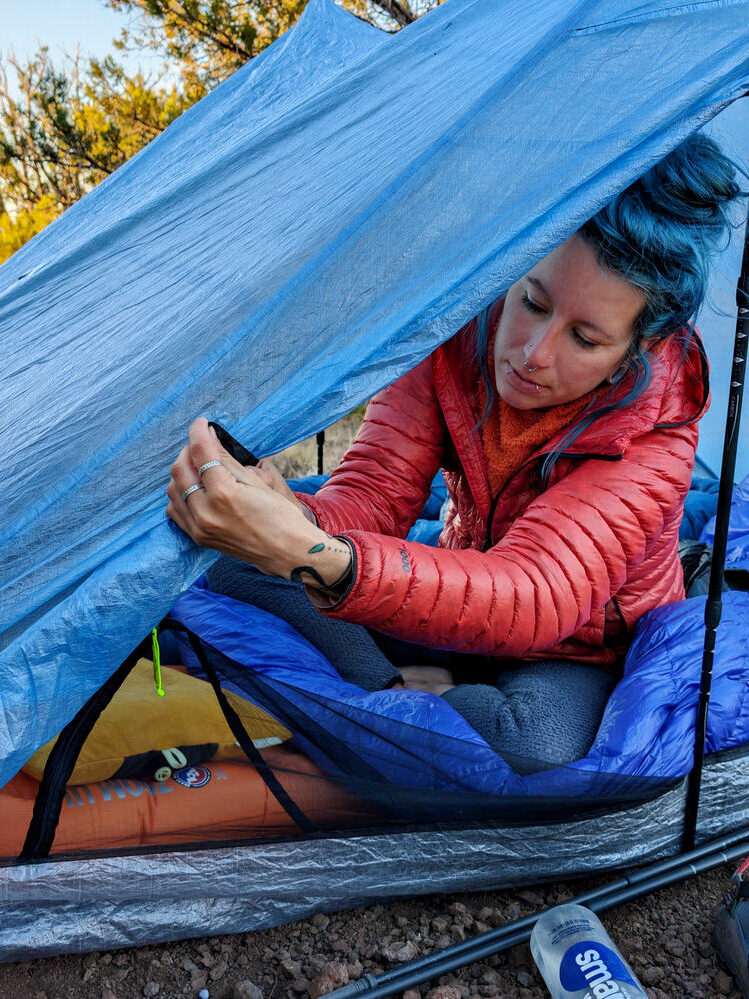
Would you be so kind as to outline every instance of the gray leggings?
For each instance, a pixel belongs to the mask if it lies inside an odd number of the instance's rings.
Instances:
[[[584,757],[593,741],[615,680],[597,667],[561,660],[509,663],[500,670],[496,659],[446,652],[392,639],[357,625],[325,618],[313,607],[301,585],[263,574],[250,565],[222,556],[207,573],[210,589],[254,605],[287,621],[326,656],[344,680],[370,691],[389,688],[400,679],[400,665],[442,665],[463,681],[442,696],[519,774],[532,773]]]

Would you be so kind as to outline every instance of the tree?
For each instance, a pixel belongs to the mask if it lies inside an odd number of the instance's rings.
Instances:
[[[270,3],[259,0],[105,0],[113,9],[134,14],[137,26],[123,32],[116,44],[121,49],[149,47],[180,65],[183,73],[211,87],[220,82],[241,65],[264,49],[297,21],[308,0],[276,0]],[[340,0],[341,4],[363,19],[389,31],[403,27],[438,5],[442,0],[355,0]]]
[[[12,58],[9,63],[16,74],[21,98],[14,98],[4,71],[0,76],[0,262],[159,133],[206,91],[202,87],[153,85],[140,74],[130,77],[113,59],[91,60],[82,74],[77,57],[68,71],[56,70],[44,49],[23,65]]]
[[[133,15],[133,27],[125,30],[114,44],[120,50],[146,47],[164,56],[164,75],[155,79],[128,75],[114,57],[88,61],[82,66],[78,55],[63,70],[52,65],[45,47],[23,65],[11,57],[7,64],[16,75],[21,98],[13,97],[5,70],[0,68],[0,262],[169,125],[175,118],[248,60],[253,58],[296,22],[308,0],[101,0],[113,9]],[[441,0],[339,0],[354,14],[389,31],[397,30],[438,5]]]

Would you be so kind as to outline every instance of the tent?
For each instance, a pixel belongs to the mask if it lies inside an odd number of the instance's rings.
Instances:
[[[746,109],[728,106],[749,88],[749,5],[743,0],[669,6],[656,2],[531,2],[517,19],[514,6],[481,0],[454,0],[390,38],[321,0],[312,0],[297,26],[201,102],[0,268],[0,326],[7,347],[0,432],[7,464],[0,578],[0,785],[69,720],[208,565],[212,555],[196,549],[164,520],[165,474],[193,415],[208,413],[263,455],[319,430],[427,355],[514,279],[686,136],[718,115],[737,151],[746,132]],[[647,828],[649,856],[674,850],[684,790],[681,782],[626,810],[594,817],[521,829],[494,821],[444,833],[432,824],[363,834],[104,856],[0,869],[0,951],[6,958],[269,925],[314,911],[407,892],[464,888],[624,863],[642,855],[637,838]],[[700,826],[703,837],[730,820],[726,789],[739,779],[731,753],[712,762]],[[738,267],[718,267],[715,300],[720,310]],[[715,463],[715,432],[707,436],[705,462]],[[544,868],[542,843],[557,843]]]

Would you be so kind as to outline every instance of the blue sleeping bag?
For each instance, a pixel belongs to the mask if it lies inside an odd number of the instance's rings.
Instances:
[[[338,776],[424,789],[481,792],[493,795],[599,797],[622,793],[622,777],[661,782],[676,781],[691,770],[704,632],[704,598],[691,599],[653,610],[639,621],[624,667],[623,677],[611,696],[592,748],[583,760],[524,776],[518,775],[441,697],[423,692],[383,691],[368,693],[342,680],[326,658],[287,623],[257,608],[213,592],[203,582],[190,589],[176,605],[171,615],[199,636],[224,682],[270,711],[295,732],[298,743],[323,770]],[[712,753],[749,743],[749,643],[747,639],[749,592],[724,593],[723,615],[717,641],[706,751]],[[749,495],[744,487],[737,492],[729,547],[736,563],[749,559],[749,535],[746,530]],[[193,670],[201,668],[198,659],[183,640],[182,658]],[[443,498],[438,483],[431,507],[438,509]]]
[[[725,566],[727,570],[736,570],[749,571],[749,475],[734,489],[731,507],[730,522]],[[702,530],[700,540],[712,546],[714,542],[715,528],[715,516],[712,516]]]

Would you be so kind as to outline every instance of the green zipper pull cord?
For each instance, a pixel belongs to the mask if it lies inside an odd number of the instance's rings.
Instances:
[[[162,678],[160,658],[160,650],[157,629],[153,627],[152,632],[153,668],[154,679],[156,686],[156,691],[159,696],[164,696],[165,692],[162,685]]]

